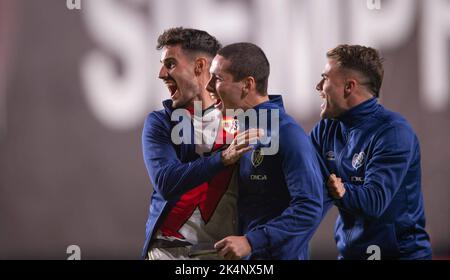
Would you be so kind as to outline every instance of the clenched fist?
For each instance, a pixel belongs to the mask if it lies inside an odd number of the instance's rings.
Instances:
[[[252,249],[250,244],[245,236],[229,236],[217,242],[214,246],[217,251],[218,249],[218,255],[223,257],[227,260],[239,260],[245,257],[250,254]]]
[[[344,195],[346,191],[343,183],[342,182],[341,178],[337,177],[335,174],[331,174],[328,179],[327,182],[327,187],[330,195],[335,199],[341,199]]]

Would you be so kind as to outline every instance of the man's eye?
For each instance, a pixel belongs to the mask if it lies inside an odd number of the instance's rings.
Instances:
[[[173,62],[167,62],[166,64],[166,68],[171,69],[175,67],[175,63]]]

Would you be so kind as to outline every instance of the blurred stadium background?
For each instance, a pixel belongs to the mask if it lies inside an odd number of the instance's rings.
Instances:
[[[450,175],[450,0],[347,0],[343,1],[323,0],[163,0],[81,0],[81,9],[67,9],[66,0],[0,0],[0,259],[66,259],[66,247],[72,244],[80,246],[82,259],[135,259],[139,257],[152,187],[142,161],[140,139],[143,120],[150,111],[161,107],[161,101],[168,97],[168,92],[157,78],[160,53],[155,50],[156,37],[165,29],[176,26],[192,27],[206,30],[226,44],[238,41],[250,41],[260,45],[266,52],[271,63],[270,92],[283,94],[288,111],[309,132],[318,118],[320,101],[314,89],[325,62],[325,52],[339,43],[358,43],[380,48],[385,60],[385,74],[381,102],[389,108],[402,114],[409,120],[420,138],[422,149],[423,187],[428,227],[436,260],[450,257],[450,189],[446,175]],[[312,259],[336,259],[336,251],[333,239],[333,226],[337,213],[334,209],[327,217],[314,237],[312,244]]]

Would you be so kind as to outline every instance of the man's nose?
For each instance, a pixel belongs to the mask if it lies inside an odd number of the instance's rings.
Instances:
[[[323,78],[316,86],[316,90],[318,91],[322,91],[323,87]]]
[[[164,79],[168,77],[168,73],[166,67],[164,66],[162,66],[159,72],[158,78],[160,79]]]
[[[213,79],[214,78],[211,78],[208,83],[206,87],[206,89],[208,92],[215,93],[215,85]]]

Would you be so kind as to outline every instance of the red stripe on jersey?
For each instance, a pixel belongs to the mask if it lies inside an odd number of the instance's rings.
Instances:
[[[163,236],[170,236],[182,239],[185,238],[179,231],[184,224],[188,221],[197,207],[198,205],[204,223],[207,224],[213,215],[216,208],[221,199],[227,190],[230,183],[233,172],[234,166],[231,166],[221,171],[209,181],[198,186],[182,195],[180,199],[171,210],[160,228]],[[221,148],[225,143],[227,132],[222,129],[223,133],[218,133],[216,140],[213,146],[213,151]],[[223,137],[223,141],[217,141],[219,137]]]

